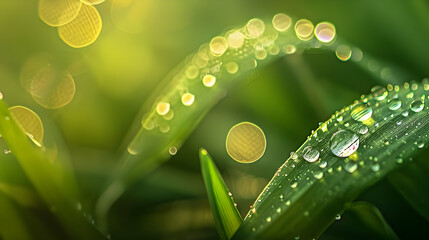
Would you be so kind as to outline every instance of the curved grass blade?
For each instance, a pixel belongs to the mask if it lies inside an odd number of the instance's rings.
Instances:
[[[371,229],[372,237],[377,239],[394,240],[398,240],[398,237],[384,218],[379,210],[373,205],[367,202],[355,202],[349,205],[351,206],[346,210],[350,213],[354,215],[354,217],[358,218],[363,225],[364,223],[365,229]]]
[[[67,189],[63,189],[61,183],[56,181],[58,176],[55,171],[59,169],[59,165],[51,164],[49,160],[39,148],[34,147],[20,127],[11,115],[4,101],[0,101],[0,133],[6,142],[8,146],[20,164],[25,173],[49,208],[54,212],[72,237],[82,239],[104,239],[103,235],[77,210],[77,199],[71,199],[69,194],[67,194]]]
[[[398,191],[410,204],[416,211],[429,221],[429,190],[427,185],[429,182],[429,163],[428,159],[418,158],[407,166],[396,171],[389,175],[388,179],[392,184]]]
[[[237,209],[229,191],[224,182],[223,179],[211,158],[205,149],[201,149],[199,154],[201,165],[201,169],[208,195],[210,204],[215,221],[218,232],[222,239],[230,239],[243,221]]]
[[[411,83],[405,83],[403,87],[389,85],[387,89],[379,87],[374,87],[373,92],[333,115],[329,120],[321,125],[296,152],[292,154],[279,169],[256,201],[233,238],[238,239],[291,239],[295,238],[310,239],[317,238],[334,220],[336,215],[346,209],[346,204],[356,198],[362,191],[376,182],[403,163],[409,162],[410,157],[417,153],[429,140],[429,127],[428,104],[425,104],[429,90],[429,84],[425,81],[423,84]]]

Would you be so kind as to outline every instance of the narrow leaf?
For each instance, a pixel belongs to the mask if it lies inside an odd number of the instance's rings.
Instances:
[[[369,231],[373,238],[380,239],[384,239],[388,240],[399,239],[398,237],[384,218],[379,210],[373,205],[367,202],[355,202],[350,204],[350,208],[346,211],[352,214],[355,218],[359,219],[363,229],[368,229],[364,231],[368,233]]]
[[[410,157],[414,155],[428,143],[429,122],[428,107],[425,103],[429,90],[429,84],[425,81],[423,84],[411,83],[405,83],[403,87],[389,85],[387,90],[380,87],[374,87],[371,94],[364,96],[358,101],[333,115],[329,120],[321,125],[295,153],[291,155],[275,174],[273,178],[258,198],[234,237],[238,239],[290,239],[297,238],[308,239],[317,238],[334,220],[336,215],[344,211],[347,203],[352,201],[364,190],[401,165],[409,162]]]
[[[205,149],[201,149],[199,154],[200,158],[202,174],[203,176],[208,195],[210,204],[215,221],[218,232],[222,239],[230,239],[243,221],[237,209],[229,191],[225,184],[223,179],[211,158]]]
[[[394,172],[387,177],[392,184],[399,192],[410,204],[415,210],[429,221],[429,189],[427,185],[429,182],[429,163],[428,159],[421,158],[423,159],[417,159],[409,165]]]

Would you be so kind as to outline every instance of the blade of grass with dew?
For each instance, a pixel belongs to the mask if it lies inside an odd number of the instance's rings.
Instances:
[[[392,240],[396,240],[400,239],[392,229],[379,210],[375,206],[368,202],[353,202],[348,207],[347,211],[352,214],[365,226],[361,226],[369,230],[365,230],[366,234],[371,234],[373,238],[379,239]]]
[[[418,158],[411,163],[403,168],[399,169],[388,176],[389,180],[392,184],[414,209],[425,218],[429,221],[429,190],[427,185],[429,182],[429,163],[428,159],[422,158]]]
[[[28,138],[17,123],[14,118],[10,113],[4,101],[0,99],[0,133],[6,142],[8,146],[20,164],[29,179],[42,198],[55,215],[59,218],[65,228],[71,236],[81,239],[103,239],[102,234],[77,210],[77,199],[71,199],[65,193],[66,189],[60,189],[61,185],[55,181],[56,179],[54,171],[58,169],[57,166],[53,167],[48,159],[40,149],[32,145]]]
[[[209,110],[222,98],[226,95],[226,90],[234,86],[250,72],[259,67],[288,54],[301,53],[306,49],[315,48],[323,48],[329,50],[334,46],[340,45],[340,41],[335,40],[335,30],[331,39],[328,43],[316,40],[312,30],[304,41],[299,38],[294,30],[294,21],[288,16],[284,14],[278,14],[269,20],[251,19],[245,26],[234,28],[219,36],[213,38],[209,44],[202,45],[198,51],[188,56],[184,62],[168,75],[164,82],[155,93],[149,102],[150,106],[144,106],[140,112],[136,126],[131,128],[132,141],[127,144],[127,150],[122,157],[118,171],[98,200],[96,210],[99,220],[103,221],[110,207],[128,186],[136,180],[156,168],[168,159],[170,149],[179,149],[183,142]],[[313,24],[306,20],[311,26],[313,31]]]
[[[429,140],[429,123],[428,106],[424,104],[429,91],[429,84],[425,81],[421,83],[406,83],[402,86],[388,86],[387,90],[381,87],[374,87],[371,94],[364,96],[358,101],[336,113],[309,136],[308,140],[294,153],[287,160],[278,170],[253,205],[233,239],[291,239],[295,238],[310,239],[317,238],[334,220],[336,215],[344,210],[347,204],[352,201],[364,190],[401,165],[410,162],[410,157],[420,151]]]
[[[210,204],[215,221],[218,232],[222,239],[230,239],[243,221],[238,211],[232,198],[231,194],[225,184],[223,179],[213,161],[205,149],[200,149],[199,157],[201,164],[201,169],[204,181],[207,191]]]
[[[351,59],[363,66],[370,61],[377,62],[370,55],[364,54],[357,48],[352,48],[346,43],[336,37],[335,27],[328,23],[324,23],[330,31],[318,31],[309,20],[294,21],[288,16],[284,14],[276,14],[273,18],[265,21],[255,18],[250,20],[245,26],[234,28],[219,36],[213,38],[210,43],[202,45],[197,52],[188,56],[184,62],[168,75],[164,82],[151,98],[150,105],[143,107],[138,117],[137,126],[132,127],[130,131],[132,138],[131,142],[127,143],[127,150],[122,156],[118,169],[99,198],[96,205],[97,218],[103,228],[107,213],[112,205],[122,194],[128,186],[169,159],[169,151],[173,148],[176,152],[187,137],[205,115],[219,100],[225,96],[227,91],[245,78],[246,74],[283,56],[290,54],[299,54],[310,49],[320,49],[328,51],[334,51],[343,46],[347,46],[348,52],[343,53],[349,57],[343,61]],[[303,33],[303,28],[295,27],[298,22],[305,23],[312,31]],[[373,73],[379,76],[382,67]]]

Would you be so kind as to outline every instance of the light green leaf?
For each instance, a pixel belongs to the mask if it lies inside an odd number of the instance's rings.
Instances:
[[[205,149],[201,149],[199,156],[200,156],[201,168],[202,173],[206,187],[212,212],[215,220],[217,229],[222,239],[230,239],[243,221],[237,209],[229,191],[225,184],[223,179],[211,158]]]
[[[417,158],[416,160],[409,164],[409,165],[394,172],[387,177],[392,184],[399,192],[410,204],[416,211],[428,220],[429,220],[429,189],[427,185],[429,182],[429,163],[428,159],[420,158],[422,159]]]
[[[336,215],[345,209],[347,203],[352,201],[364,190],[401,165],[409,162],[410,157],[427,145],[429,128],[428,108],[425,101],[429,91],[429,85],[425,81],[423,84],[407,83],[402,86],[388,86],[388,90],[380,87],[373,88],[373,92],[360,100],[336,113],[326,122],[321,125],[295,153],[291,155],[275,174],[273,178],[258,198],[234,237],[236,239],[291,239],[295,238],[308,239],[317,238],[334,220]]]

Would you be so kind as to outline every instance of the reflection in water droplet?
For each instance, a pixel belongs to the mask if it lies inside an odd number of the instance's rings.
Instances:
[[[402,103],[401,100],[397,99],[393,100],[389,103],[389,109],[392,110],[397,110],[401,107]]]
[[[207,74],[209,75],[204,76],[202,81],[204,85],[204,86],[209,87],[215,86],[214,85],[216,81],[216,79],[213,75]]]
[[[411,106],[411,110],[414,112],[421,112],[419,111],[423,110],[424,106],[424,103],[420,100],[416,100],[412,102],[410,106]]]
[[[301,40],[306,41],[310,40],[313,36],[313,31],[314,27],[312,23],[308,20],[306,19],[302,19],[298,21],[297,21],[295,25],[295,30],[297,37]]]
[[[409,112],[407,111],[405,111],[401,113],[402,116],[407,117],[409,114]]]
[[[226,146],[228,154],[235,160],[242,163],[251,163],[256,161],[261,158],[265,151],[266,147],[266,140],[265,136],[263,132],[259,127],[252,123],[248,122],[242,122],[232,127],[228,133],[226,141]]]
[[[341,219],[341,215],[339,214],[337,214],[335,218],[335,220],[340,220]]]
[[[339,46],[338,46],[335,52],[338,59],[342,60],[340,61],[345,61],[349,60],[352,54],[351,48],[347,45],[341,45]]]
[[[319,165],[320,168],[325,168],[327,165],[327,161],[321,161]]]
[[[358,148],[359,146],[359,139],[357,135],[350,131],[346,130],[339,130],[338,132],[334,133],[332,137],[331,136],[330,148],[333,154],[339,157],[347,157],[354,153]]]
[[[296,181],[291,184],[291,188],[296,188],[298,183]]]
[[[273,18],[272,23],[275,29],[280,32],[283,32],[289,29],[291,25],[292,21],[292,20],[289,16],[282,13],[278,13],[280,14],[276,14]]]
[[[358,166],[355,162],[348,162],[344,167],[344,168],[348,173],[352,173],[356,171]]]
[[[357,121],[361,121],[362,122],[367,120],[371,117],[373,112],[371,107],[363,103],[362,103],[352,106],[351,117]]]
[[[21,106],[15,106],[10,108],[9,109],[10,113],[15,119],[23,131],[36,145],[40,147],[42,146],[42,142],[44,135],[44,131],[42,122],[40,118],[36,113],[29,109],[25,107]]]
[[[303,149],[303,158],[308,162],[315,162],[319,157],[319,152],[316,147],[310,146],[308,146]]]
[[[316,25],[315,32],[316,38],[320,41],[326,43],[331,42],[334,38],[336,33],[334,25],[328,22],[323,22]]]
[[[381,100],[385,99],[388,94],[388,92],[384,87],[378,86],[376,86],[371,89],[372,93],[372,96],[377,100]]]

